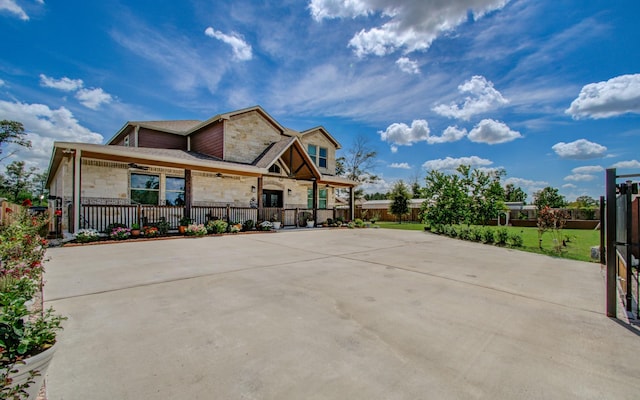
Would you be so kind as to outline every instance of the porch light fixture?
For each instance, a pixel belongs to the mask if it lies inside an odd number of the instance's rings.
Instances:
[[[288,195],[291,195],[292,193],[292,189],[288,189],[287,192]]]
[[[251,192],[254,193],[256,192],[256,187],[257,186],[253,185],[251,187]]]
[[[222,177],[222,173],[218,173],[220,172],[216,173],[216,177]]]

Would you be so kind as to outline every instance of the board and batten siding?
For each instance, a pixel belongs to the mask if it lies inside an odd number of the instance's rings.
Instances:
[[[206,127],[199,131],[190,135],[191,151],[194,151],[223,159],[224,155],[224,126],[222,121]]]
[[[138,135],[138,147],[172,149],[187,150],[187,142],[186,137],[182,136],[153,130],[145,128],[140,128]]]

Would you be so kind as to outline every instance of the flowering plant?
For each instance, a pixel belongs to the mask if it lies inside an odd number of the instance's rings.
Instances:
[[[39,235],[40,229],[48,224],[47,216],[35,216],[30,214],[28,208],[24,208],[13,222],[8,225],[0,227],[0,398],[23,398],[36,382],[36,377],[43,374],[38,370],[33,370],[26,382],[14,381],[13,376],[19,364],[23,363],[26,358],[39,354],[55,344],[57,331],[62,330],[62,321],[67,318],[53,314],[52,308],[44,311],[32,305],[34,296],[42,287],[42,277],[47,241]]]
[[[264,221],[257,226],[262,230],[263,230],[267,231],[272,229],[273,228],[273,224],[269,221]]]
[[[188,235],[193,236],[203,236],[207,234],[207,230],[204,224],[191,224],[186,227],[185,233]]]
[[[211,220],[207,222],[207,224],[206,228],[209,233],[218,234],[225,233],[227,230],[228,224],[226,221],[218,219],[219,220]]]
[[[116,227],[111,230],[110,237],[115,240],[123,240],[129,238],[131,234],[131,230],[130,228],[120,227]]]
[[[145,237],[153,237],[158,236],[159,232],[159,230],[157,227],[151,226],[145,226],[144,229],[144,233]]]
[[[97,230],[93,229],[80,229],[75,234],[75,238],[77,242],[81,243],[85,243],[97,241],[99,240],[99,233]]]

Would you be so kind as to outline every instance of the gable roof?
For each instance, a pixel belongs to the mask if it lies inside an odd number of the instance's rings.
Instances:
[[[258,167],[267,169],[280,159],[288,166],[292,172],[292,177],[299,179],[307,179],[314,178],[319,179],[323,176],[313,161],[306,152],[298,137],[294,137],[284,138],[277,142],[272,143],[252,164]]]
[[[336,148],[336,149],[340,149],[341,147],[340,143],[322,126],[318,126],[313,128],[300,132],[300,135],[303,136],[319,131],[331,142],[333,143]]]
[[[281,125],[272,117],[260,106],[256,104],[256,106],[225,113],[216,115],[194,126],[184,134],[188,135],[195,132],[213,123],[218,122],[224,120],[229,120],[234,116],[255,111],[262,115],[267,121],[279,130],[281,134],[286,134],[287,129]]]

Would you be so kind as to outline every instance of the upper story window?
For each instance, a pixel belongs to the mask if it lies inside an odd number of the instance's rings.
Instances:
[[[327,156],[328,152],[327,148],[321,147],[316,145],[308,144],[308,153],[309,155],[316,165],[322,168],[327,168]]]
[[[279,174],[281,173],[281,168],[277,164],[273,164],[268,170],[269,172]]]
[[[130,140],[129,135],[128,135],[124,137],[123,145],[126,147],[129,147],[130,145]]]

